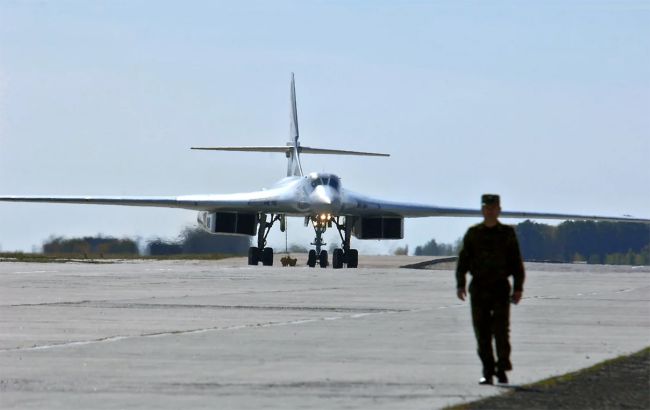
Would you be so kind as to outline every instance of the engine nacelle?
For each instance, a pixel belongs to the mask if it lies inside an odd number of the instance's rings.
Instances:
[[[403,218],[399,217],[366,217],[358,219],[354,226],[353,235],[359,239],[403,239]]]
[[[209,212],[205,211],[199,213],[197,219],[200,226],[205,230],[210,233],[245,235],[256,235],[257,219],[257,214],[253,213],[221,212]]]

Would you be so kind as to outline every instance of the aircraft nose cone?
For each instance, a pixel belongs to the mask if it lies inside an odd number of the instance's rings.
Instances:
[[[317,212],[321,213],[332,213],[340,208],[341,202],[339,194],[336,190],[329,186],[317,186],[314,190],[311,195],[312,208]]]

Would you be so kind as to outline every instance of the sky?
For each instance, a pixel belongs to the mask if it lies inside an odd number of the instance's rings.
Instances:
[[[276,154],[189,151],[190,146],[245,145],[282,145],[289,139],[289,80],[295,72],[301,144],[308,146],[390,153],[390,158],[303,155],[303,170],[338,173],[345,188],[384,199],[454,207],[478,207],[481,193],[500,193],[504,210],[650,216],[650,3],[643,1],[549,1],[545,2],[471,1],[240,1],[0,1],[0,195],[169,195],[247,192],[269,186],[286,174],[286,158]],[[0,203],[0,250],[36,251],[50,235],[71,237],[98,234],[145,239],[156,237],[174,239],[185,226],[195,225],[196,212],[185,210],[79,205]],[[478,218],[420,218],[406,220],[403,241],[352,241],[361,253],[388,253],[407,244],[411,250],[431,240],[454,243]],[[276,228],[269,235],[269,245],[283,250],[285,241],[307,246],[315,234],[298,219],[289,219],[287,237]],[[335,229],[325,233],[326,242],[337,242]]]

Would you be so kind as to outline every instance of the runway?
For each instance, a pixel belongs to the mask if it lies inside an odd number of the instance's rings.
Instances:
[[[328,408],[433,409],[502,393],[504,388],[476,385],[481,370],[471,328],[469,306],[455,298],[453,271],[448,269],[420,270],[398,268],[418,258],[360,256],[360,269],[344,270],[247,266],[241,258],[218,261],[145,261],[106,263],[0,263],[0,409],[58,409],[81,408],[108,409],[145,408],[317,409]],[[606,359],[638,350],[650,344],[650,267],[547,264],[527,264],[527,278],[523,303],[512,309],[513,372],[509,373],[512,384],[523,384],[586,367]]]

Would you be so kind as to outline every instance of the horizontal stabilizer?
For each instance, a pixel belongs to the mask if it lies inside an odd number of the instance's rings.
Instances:
[[[241,146],[239,147],[191,147],[192,150],[204,150],[227,151],[254,152],[271,152],[286,153],[291,151],[294,148],[290,146]],[[302,154],[318,154],[341,155],[370,156],[377,156],[386,157],[391,156],[388,154],[356,151],[315,148],[300,146],[298,146],[298,152]]]
[[[322,154],[345,155],[368,156],[377,156],[386,157],[390,156],[389,154],[368,152],[353,151],[345,150],[338,150],[317,148],[303,147],[299,147],[299,152],[307,154]]]
[[[238,147],[191,147],[192,150],[204,150],[227,151],[233,151],[256,152],[274,152],[285,153],[291,150],[293,148],[290,146],[242,146]]]

